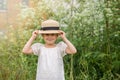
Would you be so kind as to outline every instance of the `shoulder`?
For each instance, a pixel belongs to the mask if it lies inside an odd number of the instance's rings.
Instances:
[[[62,57],[63,57],[67,54],[66,53],[65,51],[67,47],[66,43],[65,43],[62,41],[58,43],[57,46],[60,52]]]
[[[40,43],[34,43],[31,47],[33,52],[35,55],[39,55],[42,47],[44,45]]]
[[[44,45],[41,43],[35,43],[31,46],[34,47],[40,47]]]
[[[60,46],[64,44],[64,42],[62,41],[58,43],[57,42],[57,46]]]
[[[64,48],[68,46],[62,41],[58,43],[57,46],[61,48],[63,48],[64,46]]]

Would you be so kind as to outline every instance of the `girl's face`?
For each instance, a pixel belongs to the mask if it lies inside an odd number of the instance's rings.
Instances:
[[[44,40],[46,44],[50,45],[55,44],[56,39],[57,41],[58,34],[57,34],[51,33],[53,34],[42,34]]]

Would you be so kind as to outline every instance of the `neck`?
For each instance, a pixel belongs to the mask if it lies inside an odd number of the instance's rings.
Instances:
[[[52,48],[56,46],[56,44],[45,44],[45,47]]]

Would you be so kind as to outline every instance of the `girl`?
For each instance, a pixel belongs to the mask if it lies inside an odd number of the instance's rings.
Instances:
[[[41,30],[36,30],[33,32],[31,37],[25,45],[23,49],[23,53],[27,54],[31,54],[33,53],[38,56],[38,62],[37,71],[36,80],[65,80],[64,75],[64,70],[63,57],[67,54],[75,54],[77,50],[76,49],[72,43],[66,38],[65,33],[65,32],[59,29],[59,23],[57,21],[53,20],[47,20],[43,22],[42,22],[41,26]],[[39,34],[41,34],[45,42],[45,44],[40,43],[36,43],[32,44],[33,42]],[[58,37],[59,36],[61,37],[63,41],[60,42],[56,44],[55,43]]]

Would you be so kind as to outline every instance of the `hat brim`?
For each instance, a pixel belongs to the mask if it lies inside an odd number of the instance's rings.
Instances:
[[[46,30],[48,31],[39,30],[39,34],[49,34],[54,33],[59,34],[60,33],[59,30]]]

